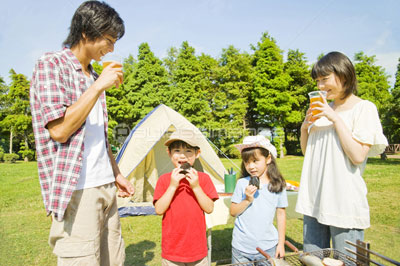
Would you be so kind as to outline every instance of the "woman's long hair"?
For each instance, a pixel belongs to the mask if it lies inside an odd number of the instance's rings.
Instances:
[[[270,182],[267,189],[271,192],[277,193],[281,192],[286,188],[286,184],[285,180],[279,170],[275,158],[271,154],[271,162],[267,166],[267,175]],[[257,159],[258,156],[257,151],[258,150],[260,155],[266,158],[270,155],[269,151],[263,148],[250,148],[244,149],[241,153],[242,160],[241,167],[241,178],[250,176],[245,167],[245,163],[253,159]]]

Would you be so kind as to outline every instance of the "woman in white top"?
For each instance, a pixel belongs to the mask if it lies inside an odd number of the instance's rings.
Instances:
[[[312,78],[316,81],[318,89],[327,92],[327,99],[312,105],[308,110],[304,121],[301,127],[301,148],[304,155],[304,160],[298,197],[296,211],[304,215],[303,227],[304,251],[311,251],[330,247],[330,239],[333,248],[349,255],[344,248],[352,246],[345,244],[345,239],[355,243],[357,239],[364,240],[364,230],[370,226],[369,208],[367,198],[367,188],[362,176],[368,156],[375,156],[383,152],[388,143],[382,132],[382,128],[376,107],[372,102],[357,97],[357,82],[354,67],[348,57],[338,52],[331,52],[323,57],[312,67]],[[322,112],[314,116],[311,110],[318,110]],[[331,100],[330,104],[326,100]]]

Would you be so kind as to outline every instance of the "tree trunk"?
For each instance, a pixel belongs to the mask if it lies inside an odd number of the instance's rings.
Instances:
[[[13,133],[11,128],[10,130],[10,140],[9,149],[9,153],[12,154],[13,149],[12,145],[13,141]]]
[[[284,158],[283,143],[283,141],[281,141],[280,144],[280,158]]]
[[[26,135],[25,136],[25,145],[26,149],[29,149],[28,144],[28,139]],[[26,162],[30,161],[29,160],[28,156],[25,156],[24,161]]]

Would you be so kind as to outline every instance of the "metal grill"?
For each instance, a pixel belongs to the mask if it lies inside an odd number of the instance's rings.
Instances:
[[[346,266],[358,266],[362,264],[358,262],[353,258],[345,254],[334,249],[322,249],[317,251],[307,252],[308,253],[314,255],[320,258],[321,259],[326,258],[330,258],[337,259],[343,261]],[[299,260],[300,254],[304,254],[302,253],[293,253],[295,254],[290,254],[284,257],[285,261],[289,263],[290,265],[294,265],[303,266],[303,263]],[[216,264],[219,265],[236,265],[245,266],[243,265],[250,266],[258,266],[263,265],[272,266],[272,265],[267,259],[263,259],[263,260],[241,263],[231,264]]]
[[[354,259],[346,255],[345,254],[334,249],[323,249],[315,251],[311,252],[307,252],[320,258],[321,259],[326,258],[330,258],[337,259],[343,261],[346,266],[355,266],[362,265],[355,260],[357,259]],[[291,264],[292,265],[297,265],[301,266],[303,265],[299,259],[299,254],[294,254],[286,256],[285,255],[285,260]]]

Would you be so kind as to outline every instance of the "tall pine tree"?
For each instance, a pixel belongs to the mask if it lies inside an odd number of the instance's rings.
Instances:
[[[257,124],[261,126],[284,126],[288,123],[288,119],[291,111],[292,106],[295,101],[290,94],[289,88],[290,76],[284,72],[284,66],[282,52],[277,45],[275,40],[267,33],[264,33],[260,41],[254,49],[254,52],[252,64],[254,69],[254,88],[251,95],[251,98],[254,105],[252,106],[257,113],[256,120]]]
[[[3,121],[4,119],[7,115],[7,111],[9,108],[10,103],[9,102],[7,98],[9,89],[6,83],[2,77],[0,77],[0,121]],[[7,132],[8,128],[7,127],[4,131],[1,127],[0,130],[0,154],[5,151],[9,145],[8,144],[8,136]],[[2,156],[0,155],[0,161],[2,160]]]
[[[254,88],[251,94],[250,108],[253,112],[249,118],[252,122],[252,127],[268,127],[272,128],[279,127],[284,127],[290,122],[292,106],[296,103],[289,90],[289,84],[291,80],[290,76],[284,72],[284,66],[282,52],[272,37],[265,32],[262,36],[261,41],[257,43],[257,46],[253,47],[254,53],[252,62],[254,74]],[[282,147],[278,147],[280,150]]]
[[[216,83],[216,87],[210,102],[212,110],[213,120],[217,125],[211,133],[211,138],[216,145],[219,146],[224,153],[233,156],[238,155],[237,151],[232,144],[240,142],[243,136],[248,134],[247,129],[246,115],[248,110],[248,99],[251,86],[251,56],[246,53],[242,53],[231,45],[227,49],[223,49],[219,62],[219,67],[217,70]]]
[[[394,144],[400,144],[400,59],[399,57],[397,68],[394,87],[391,91],[392,98],[390,102],[389,101],[388,111],[384,117],[384,122],[383,126],[387,133],[387,137],[389,138],[389,143]]]
[[[176,59],[173,69],[171,69],[172,84],[167,103],[170,107],[177,111],[198,127],[203,129],[207,127],[207,119],[210,109],[207,100],[206,91],[203,90],[202,85],[203,72],[198,59],[195,55],[195,49],[189,45],[187,41],[183,42]]]
[[[287,60],[284,65],[284,70],[291,78],[289,85],[289,91],[293,100],[291,110],[287,118],[288,123],[286,125],[284,129],[286,138],[285,143],[286,148],[289,154],[294,154],[301,153],[300,146],[298,145],[300,136],[300,128],[305,116],[306,111],[308,107],[308,98],[307,94],[314,89],[315,86],[310,74],[310,68],[307,63],[307,60],[304,53],[303,53],[298,50],[288,50]]]
[[[155,56],[147,43],[142,43],[139,47],[138,57],[136,65],[124,86],[127,94],[128,103],[132,106],[133,118],[135,123],[139,121],[153,109],[160,104],[168,102],[167,95],[169,89],[168,74],[160,59]]]
[[[358,97],[368,100],[372,102],[376,105],[381,117],[387,111],[388,103],[391,97],[389,90],[390,86],[388,82],[388,76],[385,71],[381,66],[377,66],[375,56],[367,56],[362,52],[358,52],[360,53],[356,53],[354,57],[355,61],[354,65],[357,77],[358,83]]]

